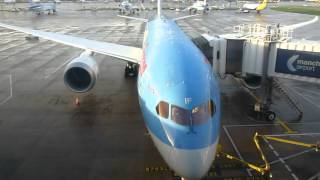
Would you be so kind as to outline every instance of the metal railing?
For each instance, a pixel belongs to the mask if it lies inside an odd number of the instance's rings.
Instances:
[[[287,42],[291,40],[292,40],[293,29],[289,28],[282,28],[278,25],[280,24],[275,25],[271,25],[253,24],[243,24],[235,26],[234,25],[233,31],[238,34],[247,39],[261,39],[265,41],[266,42]]]

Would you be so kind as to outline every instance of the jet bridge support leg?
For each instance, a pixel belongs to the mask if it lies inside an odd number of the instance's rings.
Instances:
[[[268,76],[268,71],[270,55],[272,50],[272,48],[275,44],[271,42],[266,41],[264,44],[263,63],[262,82],[261,80],[262,86],[262,94],[261,101],[257,102],[260,108],[255,108],[255,110],[258,110],[258,118],[261,120],[273,121],[276,118],[276,114],[270,110],[270,109],[272,102],[273,79],[273,78]]]
[[[270,109],[272,102],[272,98],[273,82],[273,78],[267,78],[264,80],[261,81],[265,81],[262,86],[263,90],[261,101],[256,103],[260,103],[259,104],[255,106],[259,106],[261,108],[258,108],[258,118],[261,120],[274,121],[276,117],[276,114],[272,111]]]

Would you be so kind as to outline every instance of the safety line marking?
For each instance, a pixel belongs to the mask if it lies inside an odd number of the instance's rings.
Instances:
[[[273,148],[271,149],[272,151],[279,160],[284,166],[291,175],[293,178],[293,179],[298,180],[300,179],[293,173],[291,168],[289,166],[285,161],[284,159],[280,157],[279,153]],[[268,144],[269,147],[273,147],[265,137],[263,137],[263,141],[264,140],[266,144]]]
[[[309,152],[314,151],[313,147],[312,149],[308,149],[300,152],[298,153],[293,154],[282,158],[281,159],[285,161],[291,159],[292,159],[301,155],[305,154]],[[278,158],[277,160],[276,160],[269,162],[269,165],[273,165],[278,163],[281,162]],[[274,150],[273,147],[268,144],[269,148],[272,150]],[[261,164],[260,167],[264,166],[264,164]],[[250,171],[253,171],[253,169],[250,169]]]
[[[223,128],[228,138],[237,154],[239,158],[243,161],[244,161],[244,159],[241,154],[234,142],[229,132],[225,126],[223,126]],[[248,169],[246,169],[247,172],[249,176],[252,176],[252,174],[250,170]]]
[[[281,127],[285,129],[287,133],[292,134],[297,132],[295,131],[290,128],[289,127],[286,122],[284,122],[281,118],[277,117],[276,120],[281,126]]]

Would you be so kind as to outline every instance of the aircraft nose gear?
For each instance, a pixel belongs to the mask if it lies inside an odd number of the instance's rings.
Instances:
[[[269,121],[274,121],[276,117],[276,114],[275,113],[271,111],[267,111],[266,114],[266,120]]]
[[[126,65],[125,70],[125,77],[136,77],[138,73],[138,65],[133,63],[128,62]]]

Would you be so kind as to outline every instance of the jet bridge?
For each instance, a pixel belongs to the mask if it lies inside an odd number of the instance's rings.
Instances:
[[[234,27],[234,34],[230,34],[218,36],[212,36],[205,34],[201,36],[207,40],[211,48],[212,54],[212,64],[215,71],[219,77],[223,77],[229,73],[240,79],[243,84],[249,89],[262,89],[262,95],[259,101],[255,106],[255,111],[261,112],[267,120],[275,120],[275,113],[270,111],[272,89],[276,88],[287,98],[288,102],[299,114],[300,120],[304,112],[299,104],[288,92],[275,78],[284,78],[314,83],[320,83],[320,42],[310,41],[300,41],[292,39],[292,34],[294,29],[316,22],[318,19],[316,16],[313,20],[297,24],[291,26],[281,27],[279,24],[275,25],[263,25],[259,24],[249,25],[240,25]]]

